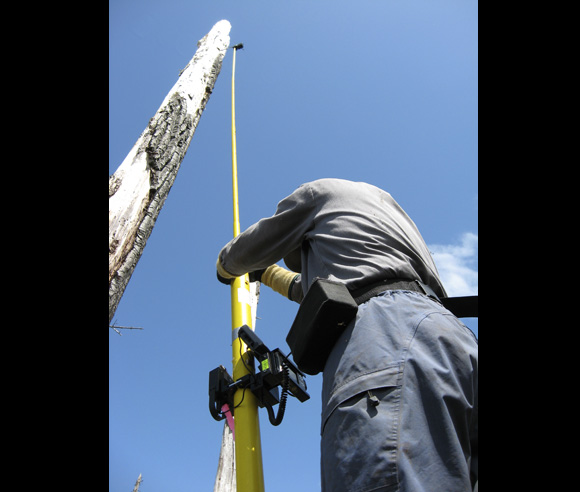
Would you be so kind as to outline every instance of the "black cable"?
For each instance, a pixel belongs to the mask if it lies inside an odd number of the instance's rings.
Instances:
[[[289,377],[289,369],[285,363],[282,363],[283,370],[282,393],[280,399],[278,413],[275,417],[274,412],[272,406],[266,403],[266,406],[268,413],[269,420],[272,425],[277,426],[282,422],[284,416],[286,405],[289,389],[290,378]]]
[[[242,340],[240,339],[239,349],[240,357],[244,366],[248,372],[249,374],[253,374],[254,372],[253,368],[252,370],[247,366],[242,354]]]
[[[250,375],[254,372],[247,366],[243,357],[242,350],[242,341],[240,340],[239,348],[240,358],[241,359],[244,366]],[[239,407],[242,403],[244,400],[245,395],[246,387],[243,388],[242,398],[238,404],[233,407],[234,409]]]

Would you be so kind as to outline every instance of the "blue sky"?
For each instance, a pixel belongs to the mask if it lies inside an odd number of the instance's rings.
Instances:
[[[109,175],[117,169],[196,50],[196,43],[222,18],[231,22],[231,44],[244,43],[236,58],[236,115],[241,229],[274,212],[277,203],[302,183],[326,176],[370,182],[390,192],[417,224],[434,257],[449,295],[477,294],[478,186],[478,2],[469,0],[249,1],[110,0],[109,5]],[[109,328],[109,491],[130,491],[140,472],[143,476],[142,492],[213,490],[223,426],[208,414],[208,371],[222,364],[231,370],[230,290],[215,279],[215,260],[220,249],[232,236],[230,116],[232,53],[230,49],[173,187],[115,315],[116,324],[145,328],[117,333]],[[270,426],[264,409],[260,411],[266,490],[278,492],[319,491],[319,434],[321,375],[306,378],[311,399],[303,404],[290,397],[284,421],[279,427]],[[256,331],[269,347],[288,352],[285,337],[298,307],[264,287],[260,299]],[[477,319],[464,319],[465,324],[478,334]]]

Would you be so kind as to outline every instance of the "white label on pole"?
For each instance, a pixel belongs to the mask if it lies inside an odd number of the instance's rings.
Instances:
[[[247,310],[246,306],[249,305],[251,306],[251,299],[250,292],[243,287],[239,287],[238,290],[238,302],[242,304],[242,324],[249,325],[247,317]]]
[[[245,304],[251,305],[251,296],[250,292],[243,287],[239,287],[241,288],[238,288],[238,302]]]

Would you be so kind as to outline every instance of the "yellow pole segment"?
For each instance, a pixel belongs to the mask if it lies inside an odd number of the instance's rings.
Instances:
[[[264,484],[259,420],[257,399],[250,390],[239,389],[234,396],[235,448],[237,492],[264,492]],[[237,334],[236,330],[245,324],[252,328],[250,290],[249,275],[245,275],[234,279],[231,284],[231,306],[233,335]],[[232,85],[232,171],[233,193],[233,211],[234,221],[233,228],[234,238],[241,233],[240,228],[238,195],[235,114],[235,64],[237,47],[234,47],[233,54]],[[232,376],[235,382],[248,373],[249,364],[246,345],[236,336],[232,342],[233,370]]]
[[[232,84],[231,97],[232,105],[231,109],[232,119],[232,125],[231,129],[232,137],[232,173],[233,195],[233,233],[234,237],[240,234],[239,204],[238,199],[237,163],[236,131],[235,122],[235,77],[236,47],[234,47],[233,52]]]

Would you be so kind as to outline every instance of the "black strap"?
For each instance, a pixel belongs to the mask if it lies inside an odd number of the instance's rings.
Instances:
[[[359,305],[367,301],[371,298],[387,290],[409,290],[426,295],[439,302],[439,298],[431,288],[425,284],[416,280],[400,279],[389,279],[387,280],[383,280],[361,288],[351,291],[351,294],[357,304]]]
[[[431,298],[440,303],[457,317],[478,317],[478,296],[454,297],[449,297],[441,298],[437,296],[431,287],[416,280],[398,279],[390,279],[377,282],[368,286],[351,291],[351,294],[358,306],[367,301],[373,297],[387,290],[409,290],[423,294]]]
[[[478,318],[478,296],[463,296],[465,297],[440,298],[441,303],[458,318],[474,317]]]

